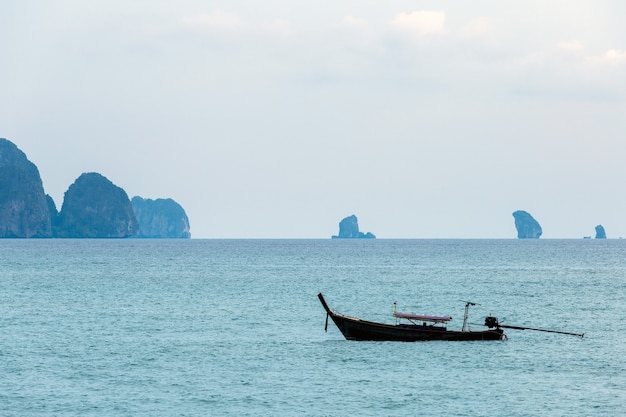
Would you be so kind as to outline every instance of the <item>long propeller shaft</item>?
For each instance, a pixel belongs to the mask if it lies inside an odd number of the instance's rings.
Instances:
[[[504,328],[514,329],[521,330],[529,330],[546,332],[553,333],[572,335],[577,336],[582,338],[584,337],[584,333],[578,334],[580,333],[574,333],[561,331],[544,329],[527,327],[517,326],[499,324],[499,327]]]

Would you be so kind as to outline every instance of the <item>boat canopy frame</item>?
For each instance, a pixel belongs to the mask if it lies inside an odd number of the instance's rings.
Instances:
[[[448,321],[452,320],[452,316],[441,316],[435,315],[417,314],[397,311],[397,302],[394,302],[393,307],[393,315],[396,319],[397,324],[400,320],[400,319],[404,319],[415,325],[421,325],[426,326],[426,323],[431,323],[430,326],[438,325],[444,327],[446,327]],[[419,321],[420,323],[416,323]]]
[[[401,312],[394,311],[393,316],[397,319],[405,319],[409,321],[414,324],[418,324],[417,321],[421,322],[426,323],[426,322],[435,324],[446,325],[448,321],[452,320],[452,316],[438,316],[418,314],[409,313]]]

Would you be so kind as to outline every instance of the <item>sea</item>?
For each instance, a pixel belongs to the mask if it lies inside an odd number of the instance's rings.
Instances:
[[[186,240],[0,239],[0,416],[625,416],[626,408],[626,239],[537,240],[403,240],[381,239],[345,240]],[[470,301],[469,320],[472,330],[480,330],[486,316],[495,315],[503,324],[579,333],[585,337],[528,330],[506,330],[507,341],[437,342],[361,342],[345,340],[331,320],[325,333],[326,315],[316,295],[321,292],[334,311],[363,319],[393,323],[393,302],[400,311],[453,316],[448,328],[461,329],[465,302]]]

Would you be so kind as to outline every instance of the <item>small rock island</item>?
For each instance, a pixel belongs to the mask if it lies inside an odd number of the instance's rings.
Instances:
[[[369,232],[365,233],[359,231],[358,220],[354,214],[343,219],[339,224],[339,234],[331,236],[334,239],[359,239],[363,238],[370,239],[375,239],[376,237],[373,233]]]
[[[165,199],[161,198],[155,200],[134,196],[131,201],[132,206],[139,225],[139,234],[135,237],[142,238],[181,238],[186,239],[191,237],[190,230],[189,221],[184,209],[176,202],[170,198]]]
[[[605,230],[603,226],[601,225],[597,225],[595,228],[596,233],[595,238],[598,239],[605,239],[607,238]]]
[[[518,239],[538,239],[542,234],[542,229],[538,222],[527,211],[519,210],[512,213],[515,220],[515,226],[517,230],[517,235]]]

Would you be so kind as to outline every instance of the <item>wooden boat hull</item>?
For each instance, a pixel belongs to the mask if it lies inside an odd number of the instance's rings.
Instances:
[[[406,325],[392,325],[367,321],[339,314],[332,311],[328,306],[321,292],[318,296],[328,315],[333,321],[342,334],[347,340],[368,341],[403,341],[407,342],[422,341],[433,341],[437,340],[446,341],[500,340],[504,338],[504,333],[502,329],[498,328],[482,331],[459,331],[449,330],[439,327],[427,328],[430,326]]]

